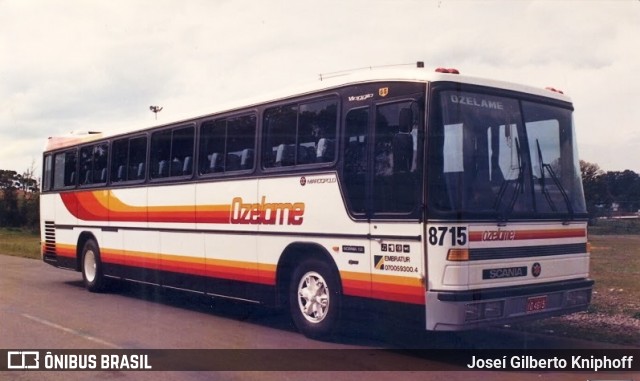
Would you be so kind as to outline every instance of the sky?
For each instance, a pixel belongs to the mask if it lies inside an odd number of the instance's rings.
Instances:
[[[425,68],[454,67],[468,75],[561,89],[574,100],[579,158],[599,165],[604,171],[640,170],[640,0],[570,1],[357,0],[324,1],[139,0],[0,0],[0,168],[22,172],[34,166],[39,174],[42,150],[48,137],[76,130],[105,132],[148,127],[204,114],[221,105],[317,80],[319,74],[354,68],[425,61]],[[149,105],[164,107],[155,120]]]

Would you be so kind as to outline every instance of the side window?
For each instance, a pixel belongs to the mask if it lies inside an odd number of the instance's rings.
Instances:
[[[334,160],[335,156],[336,137],[337,103],[334,99],[310,103],[301,104],[299,108],[298,128],[297,157],[297,164],[303,164],[319,162],[329,162]]]
[[[194,128],[190,126],[156,132],[151,135],[151,150],[150,173],[152,179],[169,177],[186,176],[193,174],[193,152]]]
[[[140,136],[140,137],[120,139],[113,142],[112,147],[112,164],[110,178],[113,183],[118,182],[136,180],[145,180],[146,162],[147,140],[146,136]]]
[[[80,168],[79,177],[80,185],[105,184],[107,179],[108,147],[108,143],[102,143],[91,146],[80,148]]]
[[[77,151],[75,150],[70,150],[56,154],[54,158],[54,189],[58,189],[75,186],[77,183]]]
[[[297,105],[287,105],[266,110],[264,114],[265,136],[266,139],[264,148],[263,163],[265,168],[285,166],[290,166],[295,164],[295,148],[297,124]]]
[[[128,163],[127,180],[145,180],[147,153],[147,136],[142,136],[140,137],[129,139]]]
[[[242,170],[253,169],[255,160],[254,161],[256,125],[256,119],[255,115],[228,119],[227,126],[226,151],[227,155],[227,166],[224,171]]]
[[[51,189],[52,184],[53,164],[53,159],[52,155],[46,155],[44,158],[42,188],[43,191],[47,191]]]
[[[321,162],[332,162],[335,158],[337,115],[337,100],[333,99],[280,106],[266,110],[264,115],[265,135],[265,147],[263,157],[263,164],[265,168],[303,165]]]
[[[241,170],[249,170],[254,168],[254,161],[256,126],[256,119],[255,115],[244,116],[205,122],[201,127],[200,144],[199,174],[223,173]]]
[[[419,185],[417,181],[418,138],[420,122],[419,109],[416,102],[407,101],[377,106],[376,114],[374,152],[373,191],[373,207],[374,213],[407,213],[413,211],[418,203],[418,191]]]
[[[368,108],[352,110],[346,116],[345,126],[344,157],[344,169],[343,174],[346,194],[350,205],[351,210],[355,213],[364,213],[366,210],[366,175],[368,166],[367,149],[367,143],[369,116]]]

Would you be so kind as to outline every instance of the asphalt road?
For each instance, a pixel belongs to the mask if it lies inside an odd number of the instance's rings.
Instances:
[[[349,312],[343,333],[330,343],[307,339],[296,331],[286,314],[256,305],[218,300],[198,295],[131,283],[118,283],[112,292],[94,295],[83,288],[81,274],[54,268],[39,261],[0,255],[0,348],[12,350],[23,349],[269,349],[317,349],[321,351],[300,351],[296,360],[324,364],[330,369],[343,349],[385,349],[376,353],[378,363],[392,362],[407,365],[408,370],[427,364],[437,371],[426,372],[402,372],[402,379],[430,379],[465,380],[476,377],[473,372],[463,370],[463,364],[448,363],[401,351],[406,348],[465,349],[481,348],[502,349],[604,348],[604,344],[496,330],[476,331],[453,334],[435,334],[402,327],[402,323],[378,322],[354,312]],[[10,371],[0,373],[0,380],[80,380],[84,379],[183,380],[320,379],[353,380],[398,378],[397,372],[377,371],[340,372],[336,371],[314,372],[140,372],[120,371],[32,372]],[[486,372],[481,373],[481,379],[510,380],[535,380],[640,379],[640,374],[599,372],[595,378],[592,372]]]

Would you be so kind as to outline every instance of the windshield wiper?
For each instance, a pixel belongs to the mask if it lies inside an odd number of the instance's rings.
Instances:
[[[545,169],[547,165],[545,165],[543,159],[539,141],[540,140],[536,139],[538,158],[540,169],[540,177],[539,181],[541,188],[541,190],[552,211],[554,212],[558,211],[552,199],[546,186],[546,182]]]
[[[515,187],[508,205],[504,212],[499,218],[503,221],[507,221],[515,206],[519,193],[523,193],[524,173],[521,156],[521,150],[518,138],[514,138],[518,164],[518,175],[515,182]],[[499,212],[502,200],[510,182],[508,179],[504,179],[502,183],[495,202],[494,203],[494,209]]]
[[[556,186],[560,192],[565,203],[569,214],[571,219],[573,219],[574,213],[572,205],[570,200],[566,191],[560,182],[557,176],[553,170],[551,165],[544,163],[540,146],[539,140],[537,138],[536,143],[538,152],[538,156],[541,173],[540,183],[542,191],[550,206],[552,211],[556,212],[557,210],[546,187],[545,180],[545,169],[549,172],[551,178]]]

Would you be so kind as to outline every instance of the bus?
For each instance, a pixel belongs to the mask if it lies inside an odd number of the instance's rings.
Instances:
[[[310,338],[326,337],[336,331],[344,308],[360,301],[385,306],[385,312],[407,307],[406,319],[419,319],[425,330],[452,331],[530,320],[585,310],[590,302],[593,282],[589,277],[589,251],[586,210],[573,125],[571,100],[560,91],[461,75],[456,69],[415,67],[363,70],[322,79],[307,86],[241,104],[227,106],[203,116],[119,134],[88,132],[50,138],[44,151],[41,202],[42,260],[48,264],[81,272],[88,291],[102,292],[114,278],[275,306],[288,310],[297,329]]]

